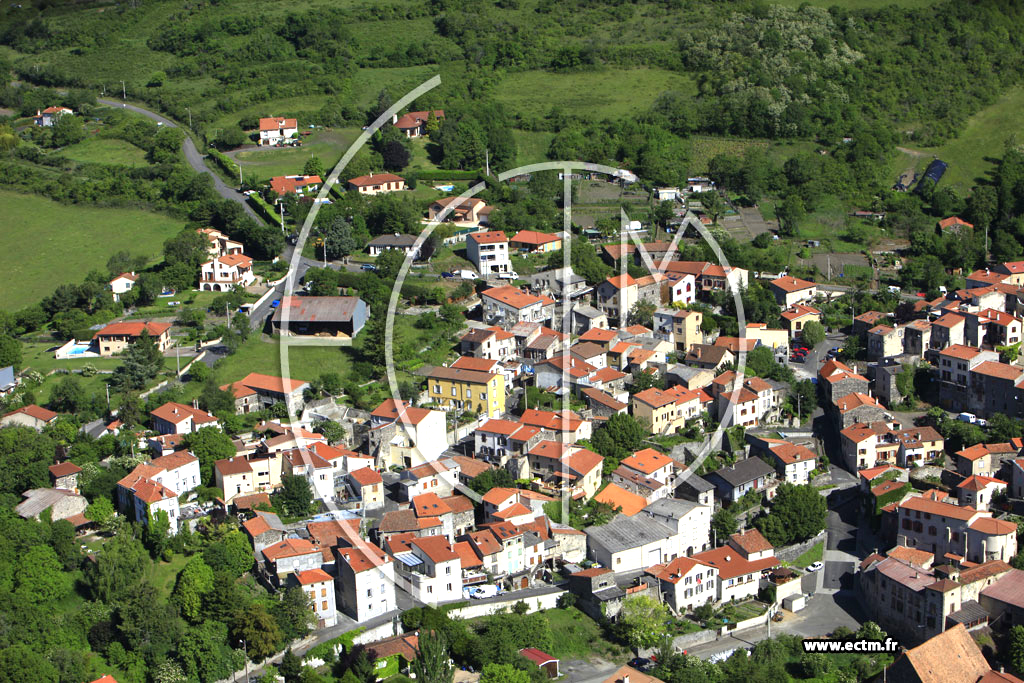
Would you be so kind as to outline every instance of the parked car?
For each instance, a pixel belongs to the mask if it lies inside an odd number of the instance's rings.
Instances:
[[[640,657],[636,657],[628,662],[629,666],[641,672],[646,672],[651,667],[652,663],[650,659]]]
[[[796,362],[801,363],[805,362],[805,358],[799,355],[795,355],[790,358],[791,363],[792,362]]]
[[[977,418],[975,422],[976,425],[982,427],[987,427],[987,420],[982,418]]]
[[[824,565],[822,561],[816,561],[806,567],[807,572],[816,572],[822,569]]]
[[[377,267],[373,264],[362,264],[361,266],[361,270],[368,271],[376,271]]]
[[[453,278],[454,274],[446,271],[441,273],[441,277],[447,279]]]
[[[276,299],[271,302],[270,306],[272,309],[276,309],[280,304],[280,299]]]

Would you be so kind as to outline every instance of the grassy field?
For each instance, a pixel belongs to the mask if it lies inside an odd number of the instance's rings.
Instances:
[[[5,273],[6,281],[0,307],[5,310],[15,310],[36,302],[50,294],[58,284],[79,283],[90,270],[104,268],[109,257],[121,249],[152,259],[160,254],[163,242],[184,227],[182,222],[164,215],[140,210],[95,208],[63,205],[45,198],[0,190],[0,198],[5,228],[0,234],[0,269]]]
[[[147,569],[147,578],[149,582],[165,600],[169,597],[174,587],[177,575],[189,560],[185,555],[175,553],[170,562],[157,561],[149,565]]]
[[[637,68],[563,74],[544,71],[530,71],[513,73],[502,80],[495,88],[495,98],[520,116],[543,117],[554,108],[570,111],[597,121],[606,117],[614,118],[639,113],[650,107],[661,93],[670,90],[693,93],[695,89],[692,81],[683,75],[659,69]]]
[[[261,180],[281,175],[292,175],[301,174],[305,163],[311,156],[318,156],[328,171],[338,162],[345,151],[358,135],[358,129],[346,129],[319,130],[305,138],[301,147],[289,148],[268,148],[246,149],[233,154],[233,158],[243,169],[244,173],[256,173]]]
[[[94,358],[57,360],[53,353],[60,343],[29,342],[23,344],[23,368],[37,371],[46,376],[42,384],[33,390],[37,403],[44,405],[49,401],[52,391],[65,375],[61,373],[47,374],[55,370],[75,370],[90,365],[101,371],[110,371],[120,365],[120,359],[102,358]],[[111,375],[102,373],[90,377],[78,376],[88,396],[104,396],[106,391],[106,381]]]
[[[547,161],[547,152],[551,142],[554,137],[554,133],[543,131],[529,131],[513,130],[513,136],[516,142],[517,148],[516,165],[520,166]]]
[[[567,609],[550,609],[543,612],[556,636],[555,645],[551,654],[562,659],[575,658],[587,658],[593,655],[615,656],[624,650],[607,640],[599,624],[574,607]]]
[[[77,144],[61,149],[59,155],[75,161],[139,167],[148,165],[145,151],[124,140],[90,137]]]
[[[793,563],[796,567],[804,568],[813,563],[821,560],[823,556],[824,546],[824,542],[819,542],[795,559]]]
[[[1024,133],[1024,86],[1018,86],[1009,90],[993,104],[969,118],[959,137],[937,148],[910,148],[927,154],[928,158],[921,159],[915,165],[922,170],[933,155],[946,162],[949,166],[939,186],[952,186],[962,194],[967,192],[981,181],[987,180],[994,169],[998,158],[1002,156],[1005,142],[1011,135]]]

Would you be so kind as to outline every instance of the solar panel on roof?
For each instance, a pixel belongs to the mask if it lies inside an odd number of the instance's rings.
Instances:
[[[405,566],[412,567],[423,564],[423,560],[410,552],[403,552],[395,555],[396,559],[402,562]]]

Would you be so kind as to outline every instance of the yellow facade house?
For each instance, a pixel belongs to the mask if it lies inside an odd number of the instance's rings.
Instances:
[[[450,367],[435,367],[426,376],[430,400],[447,410],[470,411],[493,418],[499,418],[505,411],[505,389],[504,376],[499,373],[494,373]]]

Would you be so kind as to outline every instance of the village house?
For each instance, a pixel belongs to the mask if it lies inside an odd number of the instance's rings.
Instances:
[[[540,480],[538,486],[540,492],[556,496],[566,493],[577,499],[589,500],[597,491],[601,484],[603,457],[591,451],[572,444],[546,440],[540,442],[527,453],[531,476]]]
[[[789,276],[785,276],[769,282],[769,288],[775,297],[778,304],[786,310],[798,304],[813,300],[817,294],[817,284],[812,282]]]
[[[297,119],[291,118],[275,117],[259,118],[259,145],[275,146],[285,144],[290,140],[298,135],[298,130]]]
[[[779,561],[774,555],[774,548],[755,528],[740,533],[732,534],[726,545],[694,555],[693,559],[716,568],[718,572],[716,598],[718,602],[739,601],[756,595],[759,589],[762,572],[779,565]]]
[[[221,256],[201,264],[200,269],[199,288],[204,291],[229,291],[236,286],[246,287],[254,283],[256,279],[252,266],[252,258],[243,254],[231,254]]]
[[[397,606],[395,593],[396,577],[393,559],[377,546],[367,542],[360,542],[352,547],[335,547],[336,585],[342,611],[358,622],[363,622],[395,610]]]
[[[120,353],[142,336],[143,332],[147,333],[160,351],[165,351],[171,346],[170,323],[140,322],[119,322],[109,324],[96,332],[93,338],[100,356],[107,357]]]
[[[179,512],[178,493],[156,480],[162,470],[155,466],[147,464],[140,464],[130,473],[117,482],[117,507],[133,521],[146,525],[160,512],[166,513],[170,527],[168,532],[172,535],[177,534]]]
[[[236,414],[244,414],[268,408],[277,403],[282,402],[289,406],[289,412],[298,413],[302,411],[304,390],[309,386],[307,382],[291,379],[285,379],[258,373],[250,373],[242,379],[232,383],[220,386],[221,390],[231,391],[235,398]]]
[[[113,301],[116,302],[120,301],[120,296],[133,289],[135,284],[138,279],[138,275],[134,271],[122,273],[110,280],[108,286],[112,294]]]
[[[970,562],[981,563],[996,560],[1007,562],[1017,553],[1016,524],[1005,520],[994,519],[990,512],[957,505],[953,503],[935,499],[927,494],[909,498],[895,505],[891,514],[898,523],[896,534],[897,544],[928,551],[941,558],[951,553]]]
[[[167,402],[150,413],[152,430],[160,434],[187,434],[195,432],[204,427],[218,427],[219,423],[216,417],[198,408],[174,402]]]
[[[546,233],[530,230],[520,230],[511,238],[510,243],[511,249],[520,253],[532,254],[545,253],[562,249],[562,238],[558,234]]]
[[[254,551],[259,552],[264,548],[281,542],[288,536],[288,530],[281,522],[277,514],[258,510],[253,517],[243,522],[242,527],[249,537],[253,545]]]
[[[458,197],[444,197],[434,201],[428,208],[428,222],[440,221],[443,214],[445,222],[452,222],[460,227],[474,228],[488,221],[491,208],[487,206],[483,200],[475,197],[460,200]],[[469,235],[477,234],[472,231]]]
[[[386,549],[395,559],[396,575],[402,588],[418,602],[433,605],[454,601],[462,598],[462,571],[460,557],[452,548],[448,540],[442,536],[422,537],[418,538],[410,534],[400,534],[388,539]]]
[[[84,518],[84,513],[89,503],[85,497],[71,490],[55,488],[38,488],[24,491],[21,495],[24,499],[14,508],[15,513],[24,519],[39,519],[44,512],[48,511],[51,522],[63,520],[68,520],[78,528],[89,521]]]
[[[741,460],[732,465],[728,465],[708,474],[704,478],[716,488],[716,498],[731,503],[736,501],[749,491],[764,491],[774,479],[775,475],[774,469],[758,457],[749,457]]]
[[[506,285],[485,290],[481,293],[481,297],[485,322],[500,325],[507,328],[521,322],[530,322],[541,323],[550,322],[554,313],[554,301],[546,297],[537,296],[526,293],[513,286]]]
[[[82,468],[69,461],[48,466],[52,488],[72,491],[74,493],[79,493],[78,488],[78,476],[82,472]]]
[[[1007,488],[1007,482],[999,479],[977,475],[973,475],[964,479],[957,487],[957,497],[959,506],[972,507],[979,510],[988,510],[994,496],[1005,492]]]
[[[898,326],[877,325],[866,332],[868,357],[871,361],[895,357],[904,354],[904,329]]]
[[[419,258],[419,249],[416,245],[418,237],[411,235],[396,233],[391,234],[380,235],[367,243],[366,248],[370,256],[378,257],[386,251],[393,250],[398,250],[403,252],[407,256],[415,260]]]
[[[468,411],[494,418],[500,417],[505,411],[506,390],[504,377],[502,373],[485,372],[460,368],[439,366],[425,371],[427,391],[431,402],[435,403],[443,410]]]
[[[276,195],[274,204],[277,204],[285,195],[293,194],[300,198],[318,191],[323,183],[322,177],[315,175],[292,175],[290,176],[276,176],[271,178],[270,183],[270,188]]]
[[[296,581],[308,598],[316,619],[317,628],[323,628],[334,626],[337,622],[337,614],[335,598],[334,578],[322,569],[316,568],[298,572],[294,575]]]
[[[701,327],[703,320],[703,315],[700,311],[690,310],[680,310],[672,308],[657,308],[653,317],[654,333],[655,337],[672,343],[677,351],[688,351],[694,344],[703,344],[704,336]]]
[[[685,365],[712,370],[717,373],[724,366],[734,363],[736,359],[735,355],[726,347],[698,343],[692,345],[687,351],[683,361]]]
[[[474,232],[467,237],[467,258],[477,269],[481,276],[486,277],[503,273],[509,273],[513,270],[509,254],[509,241],[504,232],[499,231]]]
[[[213,228],[201,228],[196,231],[208,241],[208,253],[211,258],[232,254],[240,254],[244,251],[242,243],[231,239],[223,233]]]
[[[801,303],[785,308],[780,315],[784,323],[788,329],[790,338],[795,339],[801,337],[804,326],[810,321],[820,322],[821,318],[821,313],[817,308]]]
[[[65,115],[69,115],[73,116],[73,111],[69,108],[61,106],[50,106],[41,111],[38,110],[33,120],[34,125],[44,127],[53,127],[59,119]]]
[[[397,114],[392,116],[392,124],[401,131],[406,137],[411,139],[420,137],[426,135],[428,124],[432,118],[439,123],[445,118],[445,114],[444,110],[430,110],[426,111],[417,111],[409,112],[399,117]]]
[[[682,615],[692,612],[695,607],[715,602],[717,598],[718,571],[714,566],[690,557],[679,557],[665,564],[659,564],[646,568],[645,573],[659,583],[660,592],[664,596],[665,602],[676,614]]]
[[[374,195],[406,190],[406,181],[403,177],[390,173],[371,173],[370,174],[349,179],[346,184],[348,189],[364,195]]]
[[[5,414],[0,419],[0,427],[17,426],[28,427],[38,432],[42,431],[46,426],[55,422],[60,415],[54,412],[34,404],[30,404]]]
[[[395,466],[407,468],[435,460],[449,447],[445,428],[445,414],[441,411],[415,407],[407,402],[397,402],[393,399],[386,399],[370,415],[369,452],[381,471]]]
[[[685,428],[687,421],[699,417],[701,410],[700,400],[697,394],[681,385],[663,390],[652,387],[633,395],[631,399],[631,408],[633,416],[647,426],[652,434],[671,434]]]
[[[460,338],[460,355],[499,361],[514,357],[516,350],[515,335],[497,326],[492,326],[484,328],[472,328]]]
[[[1003,469],[1012,461],[1019,457],[1021,449],[1019,445],[1012,443],[980,443],[963,449],[955,453],[954,463],[959,474],[965,478],[972,476],[997,477]]]

